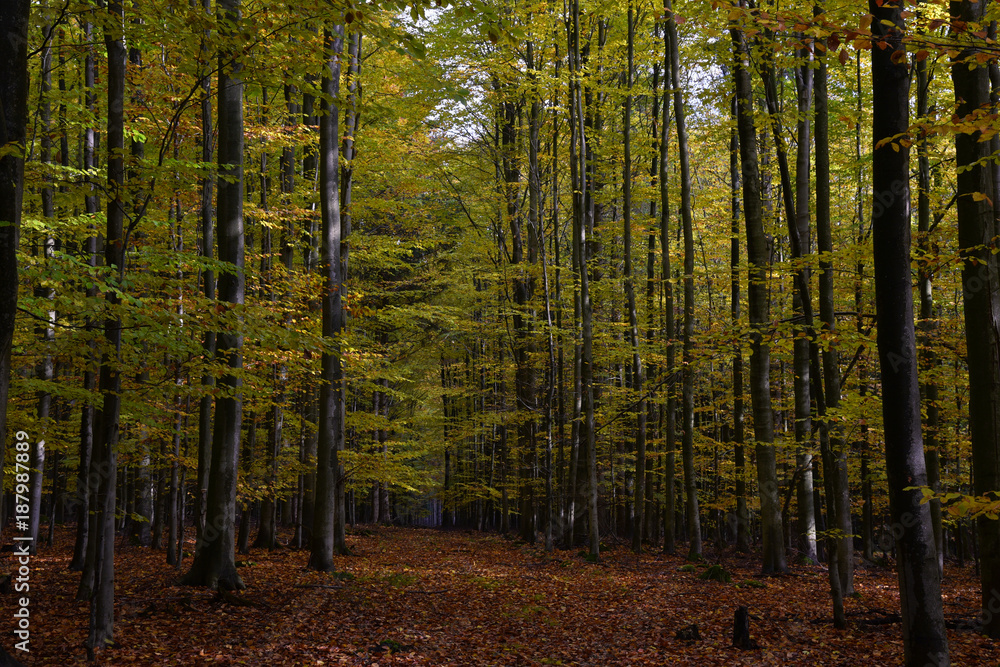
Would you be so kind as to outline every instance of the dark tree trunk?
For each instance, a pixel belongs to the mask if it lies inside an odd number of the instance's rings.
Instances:
[[[919,365],[922,376],[920,387],[925,419],[923,431],[925,442],[925,459],[928,476],[928,483],[935,492],[940,491],[939,423],[938,386],[933,376],[933,368],[939,364],[934,346],[937,326],[934,317],[933,280],[933,266],[936,262],[931,242],[930,161],[928,151],[928,138],[923,135],[917,143],[918,161],[918,263],[918,288],[920,298],[918,328],[920,347]],[[915,63],[916,83],[917,117],[922,120],[928,116],[929,76],[927,59],[921,59]],[[936,546],[939,569],[943,577],[944,551],[942,527],[941,501],[938,497],[929,501]]]
[[[773,436],[773,419],[770,388],[770,348],[765,339],[766,328],[770,325],[767,277],[770,260],[765,232],[757,149],[757,135],[753,120],[753,90],[746,62],[748,55],[742,31],[734,28],[732,35],[735,50],[734,79],[737,101],[737,119],[743,190],[743,203],[748,251],[748,307],[751,332],[750,386],[757,460],[757,474],[761,500],[761,525],[763,541],[763,573],[785,572],[787,568],[783,544],[781,511]]]
[[[211,474],[208,481],[205,527],[190,570],[182,580],[187,584],[225,590],[240,590],[244,585],[234,565],[237,475],[242,421],[242,381],[238,378],[242,365],[242,320],[237,318],[237,331],[218,332],[216,359],[226,365],[227,373],[219,379],[220,395],[216,400],[211,457]],[[217,281],[219,302],[239,307],[244,303],[244,251],[243,196],[244,192],[243,83],[240,77],[242,67],[236,57],[235,31],[241,19],[239,0],[219,0],[217,9],[221,22],[233,26],[221,34],[225,42],[219,56],[218,101],[218,168],[220,176],[217,199],[219,260],[230,265]]]
[[[94,491],[90,477],[90,470],[94,432],[94,419],[95,411],[93,400],[88,397],[81,407],[79,458],[76,493],[74,499],[77,509],[77,524],[73,558],[69,570],[79,571],[84,569],[86,559],[89,530],[90,501]],[[86,109],[93,115],[96,103],[94,47],[92,43],[92,25],[85,22],[83,28],[84,39],[88,44],[84,64],[84,97]],[[83,169],[89,173],[96,165],[96,133],[93,127],[86,127],[83,132]],[[93,367],[96,356],[96,342],[89,339],[86,352],[87,364],[83,372],[83,390],[89,394],[96,389],[96,379]],[[98,265],[98,241],[96,227],[92,222],[88,227],[89,236],[84,241],[84,260],[92,269]],[[98,200],[91,183],[84,200],[86,214],[96,214],[99,209]],[[86,289],[85,295],[88,300],[96,299],[98,291],[95,285]],[[86,318],[84,326],[89,338],[96,325],[91,318]]]
[[[5,74],[0,80],[0,145],[18,145],[22,150],[3,154],[0,158],[0,443],[7,443],[7,410],[11,363],[11,349],[14,332],[18,293],[18,271],[16,254],[19,244],[21,209],[23,193],[24,151],[26,127],[28,119],[27,104],[29,84],[27,53],[30,4],[27,0],[13,0],[0,4],[0,68]],[[3,480],[3,465],[6,447],[0,445],[0,484]]]
[[[732,645],[737,648],[748,650],[759,648],[757,642],[751,639],[749,625],[750,618],[748,608],[740,605],[734,615]]]
[[[181,562],[182,546],[180,539],[183,517],[179,512],[179,499],[183,490],[179,488],[179,472],[180,464],[182,431],[184,423],[184,418],[181,412],[181,400],[179,396],[175,404],[176,409],[174,433],[172,441],[173,447],[170,471],[169,489],[166,503],[159,503],[160,508],[166,505],[166,515],[168,539],[166,560],[168,564],[179,567]],[[180,384],[179,377],[177,381]]]
[[[323,100],[323,114],[320,119],[319,175],[322,222],[321,267],[322,281],[322,331],[332,350],[323,352],[319,408],[316,502],[309,568],[330,572],[334,568],[333,555],[346,553],[345,532],[345,497],[339,453],[344,449],[344,396],[343,373],[338,340],[344,325],[342,298],[343,281],[340,245],[344,242],[340,209],[338,156],[339,152],[339,92],[344,29],[341,24],[325,30],[325,45],[328,51],[328,61],[323,73],[322,90],[329,97]]]
[[[833,265],[831,258],[833,250],[830,207],[830,184],[827,64],[824,57],[815,73],[814,87],[815,101],[816,194],[816,220],[818,249],[820,253],[819,295],[820,299],[819,307],[823,333],[833,336],[835,332]],[[820,439],[824,473],[823,478],[828,518],[839,517],[838,499],[846,495],[846,489],[840,489],[838,460],[843,457],[838,453],[843,447],[841,431],[837,424],[829,424],[820,413]],[[826,544],[829,577],[835,627],[842,629],[846,627],[843,604],[844,589],[839,564],[841,558],[853,556],[853,549],[839,550],[839,542],[849,547],[854,539],[842,537],[839,541],[828,537]],[[837,347],[828,343],[822,355],[824,391],[816,390],[817,403],[838,409],[841,390]],[[814,499],[813,505],[818,516],[822,510]],[[822,7],[816,5],[817,16],[822,14]],[[818,491],[814,489],[814,498],[818,498]]]
[[[674,118],[677,131],[681,182],[681,214],[684,243],[684,311],[683,336],[682,395],[682,457],[683,463],[686,517],[689,536],[689,559],[696,559],[702,556],[702,537],[694,456],[694,330],[694,257],[693,218],[691,196],[691,180],[685,110],[680,82],[680,68],[679,47],[676,26],[670,0],[665,0],[664,6],[668,16],[666,30],[670,54],[670,75],[673,91]]]
[[[812,403],[809,383],[818,379],[810,376],[810,354],[814,339],[811,318],[805,319],[803,330],[809,337],[795,336],[793,357],[794,371],[795,438],[799,449],[796,455],[796,466],[800,473],[797,495],[797,537],[802,556],[816,563],[816,508],[813,501],[812,452]],[[810,186],[811,130],[809,121],[814,87],[813,62],[809,49],[799,50],[799,57],[805,61],[795,69],[798,108],[795,189],[795,211],[794,224],[797,234],[798,257],[809,257],[812,252],[810,233]],[[812,312],[812,304],[804,302],[811,298],[809,290],[797,289],[796,294],[797,306],[792,306],[797,316]],[[809,285],[810,271],[802,267],[797,277],[800,284]]]
[[[872,217],[878,349],[882,379],[882,399],[890,512],[895,534],[899,535],[896,545],[904,647],[904,664],[908,667],[949,664],[938,569],[929,506],[920,502],[922,495],[917,487],[926,484],[912,301],[910,245],[909,150],[906,145],[889,146],[893,139],[906,131],[909,124],[909,72],[902,40],[904,25],[901,6],[870,0],[869,7],[873,20],[872,78],[873,102],[873,212]]]
[[[996,494],[1000,489],[1000,282],[996,232],[994,225],[996,198],[993,188],[990,142],[982,140],[979,131],[956,134],[957,182],[957,205],[960,251],[963,258],[962,280],[969,377],[969,425],[972,444],[973,488],[977,495]],[[1000,590],[1000,521],[982,515],[976,520],[981,558],[980,573],[983,632],[992,638],[1000,638],[1000,615],[989,608],[992,599]],[[975,60],[983,52],[970,46],[954,57],[952,70],[958,117],[969,120],[989,113],[991,103],[988,70]],[[984,21],[988,1],[961,0],[951,2],[951,14],[968,23]]]
[[[598,484],[594,413],[592,310],[590,294],[588,231],[592,230],[593,220],[588,198],[584,194],[588,189],[588,143],[585,130],[584,94],[579,79],[575,78],[570,92],[572,137],[571,142],[571,177],[573,184],[573,242],[574,262],[578,272],[578,296],[581,327],[580,331],[579,380],[577,385],[581,419],[578,429],[579,457],[585,457],[586,483],[578,477],[577,484],[586,490],[589,529],[588,534],[589,556],[593,559],[599,558],[600,540],[598,509]],[[581,77],[584,71],[581,49],[580,8],[578,0],[573,0],[570,7],[570,19],[567,23],[570,47],[569,60],[572,77]]]
[[[207,507],[207,493],[212,463],[212,402],[211,393],[215,383],[214,375],[206,371],[201,380],[204,393],[199,403],[198,458],[197,481],[195,492],[195,523],[197,544],[201,545]],[[201,181],[201,256],[208,261],[212,260],[214,253],[214,227],[212,203],[214,184],[212,175],[206,174]],[[207,165],[213,161],[213,141],[211,81],[207,72],[201,80],[201,137],[202,159]],[[216,298],[216,280],[214,271],[207,267],[202,271],[203,291],[206,300],[211,301]],[[216,331],[205,330],[203,344],[205,358],[209,360],[216,358]],[[211,0],[203,0],[203,9],[206,14],[211,14]],[[208,50],[207,31],[201,42],[202,55]]]
[[[46,453],[45,446],[48,431],[53,396],[46,386],[54,380],[54,365],[50,352],[54,339],[55,311],[50,308],[46,312],[46,325],[36,327],[42,353],[36,371],[36,378],[46,384],[37,393],[37,417],[40,430],[33,438],[34,443],[31,449],[28,523],[31,540],[29,545],[31,554],[36,554],[42,510],[42,496]],[[43,164],[51,164],[51,81],[52,55],[50,42],[53,26],[45,25],[42,32],[46,41],[41,50],[41,81],[39,101],[39,114],[42,127],[42,135],[40,141],[40,159]],[[37,241],[34,252],[44,267],[52,260],[55,248],[55,240],[46,230]],[[50,176],[45,176],[41,192],[42,214],[45,219],[51,221],[55,214],[53,189]],[[37,284],[32,292],[37,299],[54,299],[56,293],[49,285]]]
[[[736,475],[735,485],[736,505],[736,549],[741,552],[750,551],[749,516],[746,500],[745,423],[744,384],[744,363],[740,341],[736,341],[733,347],[732,369],[733,389],[733,438]],[[730,255],[731,283],[731,323],[735,330],[739,327],[741,316],[740,242],[740,207],[739,203],[740,171],[739,139],[738,130],[734,121],[730,137],[731,221],[731,248]],[[737,101],[734,94],[731,105],[733,120],[737,120]]]
[[[91,539],[93,543],[93,586],[88,640],[87,644],[89,653],[113,642],[114,608],[114,546],[121,379],[117,368],[121,350],[121,321],[111,316],[105,322],[105,335],[109,351],[102,355],[98,389],[103,396],[103,406],[96,413],[92,468],[99,480],[94,501]],[[108,200],[105,239],[105,264],[115,270],[117,280],[122,280],[124,272],[124,147],[124,100],[126,69],[126,49],[122,25],[124,14],[122,5],[116,2],[109,5],[104,37],[108,58],[108,103],[107,146]],[[121,300],[116,290],[106,292],[106,300],[112,313]]]
[[[626,81],[627,90],[624,106],[624,118],[623,217],[624,255],[625,261],[624,276],[629,316],[629,329],[632,352],[632,390],[640,396],[636,408],[636,452],[633,496],[632,551],[641,553],[642,546],[645,508],[645,489],[647,412],[644,383],[645,370],[642,363],[632,257],[632,182],[631,131],[633,98],[634,42],[635,25],[633,20],[634,10],[630,0],[627,12],[627,24],[628,55]]]
[[[672,83],[669,73],[672,67],[671,42],[668,32],[664,29],[663,47],[664,89],[662,95],[662,117],[660,136],[658,174],[660,206],[659,230],[661,246],[661,265],[660,278],[664,307],[662,336],[666,339],[666,383],[667,401],[663,409],[662,425],[664,444],[664,480],[665,492],[663,552],[669,554],[675,553],[675,447],[676,423],[675,361],[676,357],[674,303],[673,285],[671,279],[669,224],[670,216],[669,184],[670,166],[668,159],[670,114],[669,93]]]

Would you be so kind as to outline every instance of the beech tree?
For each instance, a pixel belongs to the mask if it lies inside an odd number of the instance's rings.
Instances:
[[[27,111],[29,78],[27,51],[30,4],[27,0],[19,0],[0,6],[0,65],[7,74],[0,85],[0,107],[3,111],[0,163],[0,363],[0,444],[0,469],[5,459],[7,436],[7,421],[11,364],[11,351],[15,329],[19,285],[17,254],[19,246],[23,188],[25,138],[28,119]],[[0,471],[0,483],[4,475]]]
[[[900,527],[897,548],[905,665],[949,664],[938,568],[929,507],[923,503],[917,486],[926,485],[910,270],[910,245],[909,146],[893,144],[909,125],[909,67],[901,44],[905,25],[902,7],[870,0],[870,10],[873,18],[872,80],[873,102],[873,190],[875,202],[872,210],[878,351],[882,385],[882,409],[885,432],[885,448],[891,518]]]
[[[339,339],[344,327],[342,258],[341,248],[344,241],[339,194],[339,98],[344,32],[343,24],[335,24],[324,29],[324,46],[328,62],[323,71],[322,90],[325,96],[320,117],[319,184],[322,215],[322,235],[321,254],[323,335],[329,348],[323,352],[319,407],[319,440],[317,466],[316,506],[309,566],[320,571],[333,570],[333,554],[346,554],[344,473],[339,457],[344,447],[344,382]]]
[[[743,203],[749,265],[748,284],[748,306],[751,329],[750,389],[757,460],[757,476],[760,489],[763,542],[763,568],[764,573],[783,572],[787,569],[781,526],[781,516],[773,439],[773,421],[770,384],[770,350],[764,335],[764,328],[769,320],[769,298],[767,292],[767,273],[770,260],[764,228],[756,129],[753,116],[753,94],[747,60],[748,54],[743,32],[735,26],[731,31],[735,60],[733,74],[736,94]]]
[[[974,492],[982,497],[1000,491],[1000,276],[995,247],[1000,236],[996,213],[996,195],[992,170],[989,165],[993,148],[977,128],[955,133],[957,186],[956,201],[960,252],[962,256],[962,287],[969,374],[969,420],[974,470]],[[952,74],[958,115],[961,120],[973,124],[991,105],[989,71],[977,63],[976,57],[981,51],[957,28],[956,37],[966,47],[953,58]],[[983,555],[980,578],[984,632],[994,638],[1000,638],[1000,615],[988,609],[1000,586],[1000,520],[981,514],[978,519],[980,545]],[[984,23],[990,2],[951,2],[951,10],[963,23]]]
[[[205,525],[190,569],[183,579],[184,583],[226,590],[239,590],[245,587],[235,567],[235,531],[237,468],[239,459],[243,407],[239,372],[243,365],[242,354],[243,336],[239,328],[242,318],[240,311],[245,296],[243,203],[244,199],[244,157],[243,86],[238,45],[230,41],[219,54],[218,73],[218,159],[219,171],[217,228],[218,232],[219,259],[229,264],[218,278],[218,298],[234,311],[236,327],[217,333],[216,353],[228,368],[228,373],[219,379],[218,386],[222,392],[216,399],[210,474],[207,488]],[[219,0],[217,10],[224,34],[237,35],[241,19],[240,0]]]

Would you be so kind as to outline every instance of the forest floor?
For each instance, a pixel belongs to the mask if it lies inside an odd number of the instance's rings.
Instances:
[[[705,565],[684,572],[684,558],[651,553],[636,557],[623,544],[603,551],[599,563],[590,563],[576,550],[552,553],[492,534],[379,527],[352,531],[347,540],[353,555],[336,558],[337,574],[325,575],[304,569],[309,553],[287,549],[236,556],[246,588],[236,600],[221,600],[205,589],[175,586],[178,571],[166,564],[163,551],[122,546],[117,556],[116,645],[97,654],[101,665],[473,665],[898,665],[902,658],[896,577],[890,568],[859,566],[856,576],[857,597],[846,600],[849,628],[840,632],[832,627],[826,570],[819,566],[796,566],[790,576],[763,578],[758,573],[760,563],[728,553],[720,561],[732,575],[731,584],[698,579]],[[79,575],[66,569],[72,552],[72,533],[67,528],[57,532],[56,545],[31,559],[31,654],[13,652],[28,665],[84,665],[88,605],[74,601]],[[978,611],[978,584],[971,567],[960,569],[949,562],[943,587],[953,665],[1000,666],[1000,642],[991,642],[972,630]],[[740,604],[749,607],[751,636],[761,647],[742,651],[731,646],[733,615]],[[697,623],[699,640],[676,639],[679,630]],[[17,594],[6,593],[0,599],[10,620]],[[0,558],[0,572],[16,569],[9,551]]]

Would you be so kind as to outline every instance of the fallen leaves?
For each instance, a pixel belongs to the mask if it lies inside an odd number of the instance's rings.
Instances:
[[[816,665],[899,664],[902,657],[895,574],[889,569],[860,566],[856,574],[859,597],[846,600],[849,628],[839,632],[832,627],[826,573],[820,566],[796,566],[793,576],[767,578],[760,587],[757,562],[728,555],[718,563],[732,574],[732,583],[699,579],[703,566],[682,572],[683,559],[654,553],[636,556],[623,548],[602,550],[601,562],[592,565],[572,551],[546,552],[487,533],[382,528],[347,537],[353,556],[336,557],[337,574],[322,574],[304,569],[309,553],[286,550],[252,552],[253,567],[240,568],[248,587],[235,602],[201,589],[173,586],[179,573],[164,563],[164,553],[126,546],[118,556],[117,646],[99,653],[102,664],[113,665],[529,665]],[[68,572],[72,534],[61,530],[57,547],[36,557],[46,571],[39,577],[29,665],[84,665],[88,605],[73,601],[79,574]],[[948,564],[944,587],[954,665],[983,665],[1000,663],[1000,646],[968,629],[978,609],[978,583],[970,569],[960,570]],[[749,607],[751,636],[761,648],[744,652],[731,646],[733,614],[740,605]]]

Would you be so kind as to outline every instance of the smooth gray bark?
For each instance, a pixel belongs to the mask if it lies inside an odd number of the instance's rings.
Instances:
[[[634,10],[630,0],[627,12],[627,49],[626,92],[623,115],[624,129],[623,204],[624,274],[626,305],[629,315],[629,333],[632,350],[632,389],[640,397],[635,407],[636,414],[635,447],[635,469],[633,495],[632,550],[637,553],[641,553],[643,536],[645,504],[645,486],[647,413],[644,383],[645,370],[643,366],[640,348],[638,318],[636,303],[632,255],[632,181],[631,132],[633,97],[632,90],[633,83],[635,24],[633,20]]]
[[[219,392],[215,407],[211,459],[211,473],[208,480],[205,526],[191,568],[182,580],[186,584],[225,590],[239,590],[245,587],[235,567],[235,530],[237,477],[242,421],[242,382],[238,374],[242,367],[242,317],[237,315],[237,330],[220,331],[217,335],[216,358],[228,368],[218,382]],[[217,226],[219,259],[230,266],[218,276],[218,298],[223,307],[240,309],[245,297],[243,200],[244,183],[243,83],[241,77],[242,67],[237,57],[239,50],[234,37],[241,19],[240,0],[218,0],[217,9],[222,24],[231,26],[223,31],[224,45],[219,54],[218,92],[218,169],[220,176],[217,197],[218,219]]]
[[[685,108],[680,83],[680,69],[679,48],[676,25],[670,0],[665,0],[664,7],[668,13],[666,28],[670,54],[670,77],[673,90],[673,109],[678,141],[681,189],[681,216],[684,244],[684,304],[682,386],[682,456],[684,475],[685,504],[689,539],[688,559],[699,559],[702,555],[702,536],[694,458],[694,432],[695,426],[694,403],[694,275],[694,257],[693,218],[691,196],[691,178]]]
[[[770,323],[770,307],[767,283],[770,260],[764,228],[764,221],[757,147],[757,134],[753,118],[753,90],[747,63],[748,54],[742,31],[734,28],[731,33],[736,55],[733,72],[737,101],[737,117],[748,262],[748,313],[751,330],[750,387],[753,414],[758,486],[761,499],[761,527],[763,542],[762,571],[767,574],[785,572],[787,567],[783,542],[781,511],[773,436],[774,427],[770,388],[770,348],[765,338],[766,330]]]
[[[344,33],[343,25],[335,25],[325,30],[324,37],[328,60],[323,72],[322,89],[327,98],[322,103],[323,113],[320,118],[319,177],[322,224],[320,272],[322,277],[322,332],[329,348],[323,352],[319,404],[316,500],[309,568],[330,572],[334,568],[333,555],[347,552],[345,537],[345,503],[342,466],[339,462],[339,453],[344,449],[344,398],[343,375],[339,340],[344,324],[342,297],[343,285],[341,250],[343,239],[339,190],[339,96]]]

